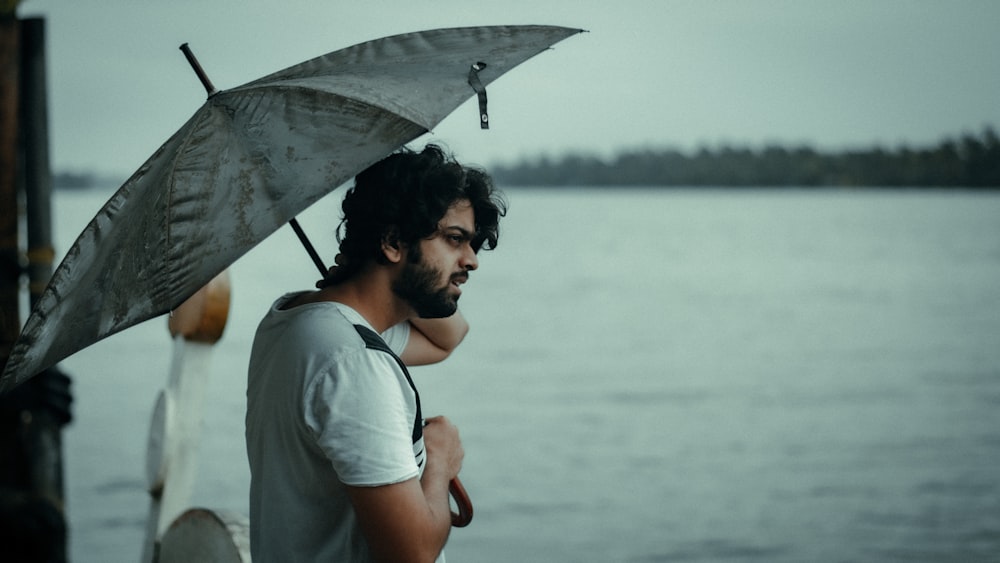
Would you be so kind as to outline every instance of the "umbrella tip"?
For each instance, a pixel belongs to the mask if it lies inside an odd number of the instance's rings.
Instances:
[[[217,90],[211,82],[187,43],[185,41],[179,48],[183,53],[204,87],[209,97],[215,94]]]

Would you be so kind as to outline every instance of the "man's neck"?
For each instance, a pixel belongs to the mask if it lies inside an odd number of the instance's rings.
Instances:
[[[378,332],[383,332],[390,327],[406,320],[412,316],[412,311],[392,291],[388,270],[378,268],[360,273],[345,281],[305,295],[295,305],[308,302],[327,301],[341,303],[350,307],[356,311]]]

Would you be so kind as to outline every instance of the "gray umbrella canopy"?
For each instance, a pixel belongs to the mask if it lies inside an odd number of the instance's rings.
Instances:
[[[134,173],[97,214],[69,250],[28,319],[0,378],[0,392],[6,391],[61,360],[107,336],[174,309],[224,269],[296,215],[371,164],[433,128],[452,111],[506,71],[581,30],[547,26],[490,26],[426,31],[383,38],[323,55],[241,86],[212,94],[203,106]]]

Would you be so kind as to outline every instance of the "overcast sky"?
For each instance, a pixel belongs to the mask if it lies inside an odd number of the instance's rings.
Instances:
[[[559,0],[261,1],[22,0],[19,17],[40,16],[47,18],[51,155],[55,169],[89,171],[126,176],[140,166],[204,101],[205,93],[177,46],[188,42],[218,89],[226,89],[323,53],[387,35],[440,27],[506,24],[548,24],[587,29],[589,33],[571,37],[499,79],[489,87],[491,130],[479,130],[474,101],[462,106],[418,145],[431,140],[447,144],[461,160],[485,165],[576,150],[607,157],[622,149],[672,147],[687,150],[721,145],[808,144],[821,149],[907,144],[917,147],[1000,124],[1000,1],[992,0],[646,0]]]

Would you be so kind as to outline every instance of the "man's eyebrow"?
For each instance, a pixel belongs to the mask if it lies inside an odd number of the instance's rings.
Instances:
[[[451,225],[453,226],[448,226],[443,228],[442,230],[447,231],[457,231],[465,237],[471,239],[475,235],[475,231],[470,231],[462,227],[455,225]]]

